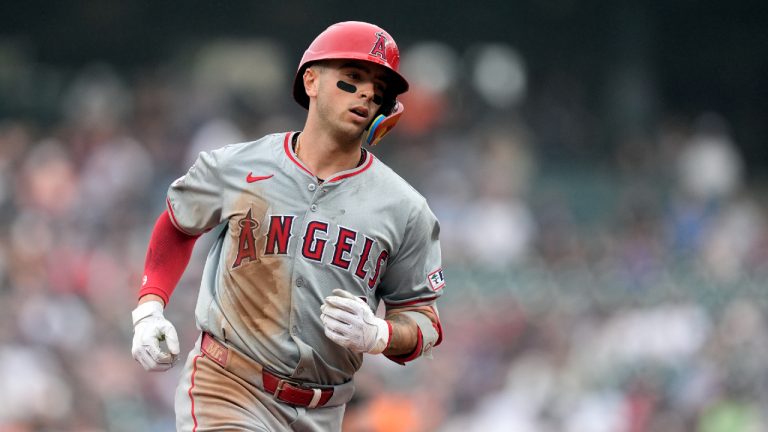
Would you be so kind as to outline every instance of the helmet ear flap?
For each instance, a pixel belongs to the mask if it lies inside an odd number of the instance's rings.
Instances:
[[[396,107],[399,103],[394,96],[387,97],[386,94],[381,105],[378,111],[379,114],[383,114],[384,116],[388,116],[394,112]]]
[[[404,111],[404,105],[395,99],[391,98],[382,105],[379,113],[369,125],[362,140],[370,146],[376,145],[396,124]]]

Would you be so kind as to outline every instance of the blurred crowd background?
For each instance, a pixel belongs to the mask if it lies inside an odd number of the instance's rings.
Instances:
[[[180,368],[161,374],[146,373],[130,356],[131,322],[148,239],[170,182],[184,173],[199,151],[302,127],[304,113],[290,97],[290,85],[302,52],[314,36],[334,21],[354,19],[376,22],[394,35],[403,53],[401,70],[411,83],[401,123],[373,152],[425,195],[440,220],[447,288],[439,304],[446,338],[432,359],[421,359],[403,368],[380,357],[367,356],[345,419],[345,432],[465,431],[620,432],[665,431],[740,432],[768,431],[768,236],[766,190],[768,127],[768,35],[764,3],[757,1],[608,2],[564,0],[471,5],[456,1],[355,5],[334,1],[316,5],[301,1],[131,2],[82,0],[39,5],[35,1],[4,5],[0,28],[0,432],[59,431],[173,431],[173,393]],[[192,317],[201,269],[211,239],[203,237],[166,314],[179,330],[185,354],[198,336]]]

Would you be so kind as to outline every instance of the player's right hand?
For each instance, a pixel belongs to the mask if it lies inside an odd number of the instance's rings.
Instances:
[[[176,362],[180,350],[178,337],[174,327],[163,315],[163,306],[161,302],[155,301],[148,301],[139,305],[132,313],[134,328],[134,333],[132,347],[132,356],[148,371],[164,371],[170,369]],[[165,340],[166,350],[159,344]]]

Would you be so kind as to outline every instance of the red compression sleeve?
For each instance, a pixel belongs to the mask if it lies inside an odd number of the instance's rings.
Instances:
[[[170,297],[181,277],[190,259],[194,245],[199,236],[191,236],[182,232],[173,225],[169,214],[167,210],[158,217],[150,239],[145,262],[144,275],[139,293],[139,298],[148,294],[154,294],[160,296],[167,306]]]

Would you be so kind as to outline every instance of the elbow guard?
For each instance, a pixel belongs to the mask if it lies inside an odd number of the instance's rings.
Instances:
[[[424,356],[428,358],[432,358],[432,348],[441,342],[440,333],[438,329],[439,325],[435,325],[432,320],[424,314],[416,311],[405,311],[400,314],[410,317],[416,324],[421,335],[421,348],[419,352],[415,352],[412,357],[415,358],[420,356]]]

